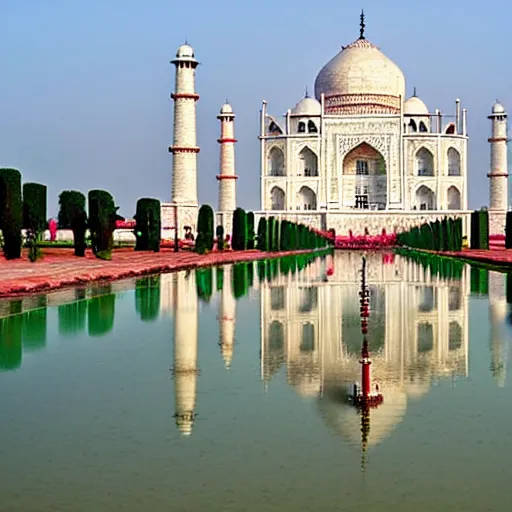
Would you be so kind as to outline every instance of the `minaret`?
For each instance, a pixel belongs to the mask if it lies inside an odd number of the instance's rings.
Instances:
[[[219,344],[226,369],[230,368],[232,363],[235,334],[236,304],[236,300],[234,297],[232,287],[232,266],[225,266],[223,274],[223,286],[219,306],[219,316],[220,338]]]
[[[492,123],[492,137],[487,140],[491,144],[490,163],[490,172],[488,176],[490,179],[490,199],[489,208],[491,216],[490,223],[490,234],[504,234],[505,215],[508,208],[508,187],[507,136],[507,115],[503,106],[497,101],[492,108],[492,114],[488,117]],[[492,216],[494,216],[496,222],[493,222]]]
[[[235,115],[230,104],[226,101],[217,117],[220,121],[221,125],[221,135],[217,142],[220,144],[220,173],[216,176],[219,183],[219,203],[218,207],[220,212],[232,213],[236,208],[236,181],[238,178],[235,173],[235,143],[237,142],[234,136],[234,123]],[[231,215],[228,215],[224,226],[226,232],[231,232]]]
[[[174,102],[173,146],[168,147],[173,156],[172,196],[171,201],[177,210],[178,232],[182,234],[184,225],[190,225],[194,231],[196,222],[198,205],[197,184],[197,155],[201,149],[197,146],[196,135],[196,106],[199,96],[195,91],[195,72],[198,62],[195,58],[193,49],[186,43],[178,48],[175,59],[170,62],[176,66],[175,92],[171,96]]]
[[[198,370],[197,365],[198,330],[198,302],[195,281],[195,273],[182,271],[175,274],[174,289],[175,296],[174,301],[174,369],[173,367],[175,386],[175,411],[176,425],[183,435],[190,435],[195,417],[196,390]]]

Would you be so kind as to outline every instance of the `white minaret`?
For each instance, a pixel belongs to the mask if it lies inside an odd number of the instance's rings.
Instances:
[[[491,146],[491,159],[490,172],[488,176],[490,180],[490,201],[489,208],[491,217],[490,222],[490,234],[498,233],[503,234],[504,232],[505,214],[508,209],[508,178],[507,145],[508,140],[507,133],[507,115],[503,106],[497,101],[492,108],[492,114],[488,117],[492,122],[492,137],[488,139]],[[493,216],[497,219],[493,222]]]
[[[174,304],[175,308],[174,315],[174,369],[173,367],[175,386],[175,411],[176,425],[183,435],[190,435],[195,417],[196,391],[198,370],[197,365],[198,337],[198,302],[194,271],[188,274],[183,271],[174,274]]]
[[[220,121],[221,125],[221,134],[218,140],[220,147],[220,174],[216,176],[219,183],[219,212],[233,212],[236,208],[236,183],[237,177],[235,173],[235,143],[237,142],[234,136],[234,123],[235,115],[230,104],[226,101],[217,117]]]
[[[219,344],[226,369],[230,369],[232,361],[235,337],[236,301],[233,294],[232,283],[232,266],[223,266],[223,284],[219,306],[219,316],[220,338]]]
[[[175,91],[171,96],[174,102],[173,145],[169,147],[169,152],[173,153],[172,203],[176,208],[178,219],[178,229],[181,237],[183,233],[183,226],[189,224],[194,231],[197,219],[198,198],[197,191],[197,155],[201,149],[197,146],[196,133],[196,106],[199,96],[195,91],[195,72],[198,62],[195,58],[193,49],[186,43],[178,48],[175,59],[170,62],[176,66]]]

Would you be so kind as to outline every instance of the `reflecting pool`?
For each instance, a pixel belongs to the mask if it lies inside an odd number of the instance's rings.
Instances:
[[[507,371],[510,361],[512,281],[507,275],[445,260],[411,260],[392,253],[367,254],[367,279],[370,302],[367,339],[370,353],[372,382],[378,385],[384,402],[364,416],[347,399],[347,390],[361,379],[361,312],[359,303],[361,252],[341,252],[313,260],[291,258],[160,275],[89,287],[62,290],[42,296],[0,302],[0,510],[12,512],[67,511],[250,511],[371,510],[502,511],[510,508],[512,447],[512,386]]]

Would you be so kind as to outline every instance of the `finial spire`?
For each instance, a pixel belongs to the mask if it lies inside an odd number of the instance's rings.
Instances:
[[[414,86],[413,91],[413,97],[416,97],[417,95],[416,90],[416,86]]]
[[[309,96],[308,90],[308,86],[306,86],[305,89],[305,98],[308,98]]]
[[[361,11],[360,20],[360,38],[358,39],[365,39],[364,30],[365,32],[365,19],[364,10]]]

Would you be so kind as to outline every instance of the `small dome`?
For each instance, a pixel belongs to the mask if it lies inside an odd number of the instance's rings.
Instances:
[[[404,102],[404,115],[410,115],[421,116],[429,114],[428,108],[422,100],[416,96],[412,96]]]
[[[495,114],[501,114],[505,113],[505,109],[502,104],[498,101],[493,105],[492,109],[492,113]]]
[[[226,103],[221,107],[220,114],[232,114],[233,112],[233,110],[230,104],[228,103]]]
[[[305,96],[301,101],[300,100],[292,110],[291,113],[293,115],[316,116],[321,115],[321,106],[320,102],[313,98]]]
[[[326,96],[349,95],[369,95],[373,94],[400,97],[404,98],[405,90],[405,78],[399,67],[367,39],[358,39],[348,46],[344,48],[321,69],[315,81],[315,97],[320,100],[322,92]]]
[[[186,43],[179,47],[176,53],[176,57],[179,58],[195,58],[194,51],[192,47]]]

